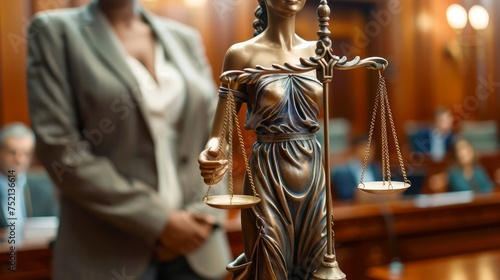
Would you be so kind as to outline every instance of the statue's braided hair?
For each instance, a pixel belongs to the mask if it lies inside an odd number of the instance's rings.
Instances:
[[[254,32],[254,36],[256,36],[263,32],[267,27],[267,8],[265,2],[265,0],[258,0],[259,4],[254,13],[254,14],[256,18],[253,22]]]

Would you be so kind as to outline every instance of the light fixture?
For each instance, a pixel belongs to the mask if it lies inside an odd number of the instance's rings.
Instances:
[[[196,9],[198,9],[204,7],[207,1],[208,0],[184,0],[185,5],[189,8]]]
[[[469,20],[472,27],[476,30],[482,30],[486,29],[489,23],[489,16],[488,12],[483,6],[479,5],[475,5],[470,8],[470,9],[468,13]]]
[[[470,8],[468,13],[465,8],[459,4],[452,4],[447,8],[446,13],[447,20],[450,27],[454,29],[456,33],[456,38],[447,44],[447,52],[456,60],[460,58],[465,48],[475,47],[484,44],[484,37],[485,35],[483,31],[488,27],[489,21],[489,15],[487,9],[480,5],[475,5]],[[461,32],[467,27],[467,22],[469,22],[474,32]]]
[[[480,5],[475,5],[471,7],[467,13],[466,9],[462,6],[458,4],[453,4],[448,7],[446,14],[448,23],[452,28],[458,31],[463,30],[466,26],[468,20],[474,30],[483,30],[487,28],[489,23],[489,15],[487,9]]]
[[[467,23],[467,13],[464,7],[458,4],[453,4],[448,7],[448,8],[446,12],[447,20],[449,24],[452,28],[456,30],[460,30],[464,29]]]

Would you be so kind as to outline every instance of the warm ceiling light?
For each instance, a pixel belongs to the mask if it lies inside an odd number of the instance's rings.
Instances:
[[[204,7],[207,1],[205,0],[184,0],[185,5],[190,8],[200,8]]]
[[[474,5],[469,11],[468,16],[469,14],[469,20],[472,27],[476,30],[482,30],[486,29],[489,23],[489,16],[488,12],[483,6],[479,5]]]
[[[453,4],[448,7],[448,8],[446,12],[447,20],[450,26],[454,29],[464,29],[467,23],[467,13],[465,9],[465,8],[458,4]]]

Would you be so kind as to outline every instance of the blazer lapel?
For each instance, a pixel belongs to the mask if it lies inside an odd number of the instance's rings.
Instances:
[[[130,93],[135,100],[139,109],[148,128],[151,132],[151,126],[148,120],[145,116],[145,111],[142,94],[140,88],[134,75],[131,71],[120,50],[121,46],[118,45],[113,38],[114,35],[109,24],[99,10],[96,3],[92,2],[87,6],[82,15],[83,21],[82,27],[83,33],[87,38],[94,50],[106,64],[119,78],[129,89]]]
[[[180,72],[184,80],[186,87],[186,99],[183,117],[179,119],[178,128],[180,132],[178,140],[178,144],[180,157],[179,160],[184,161],[183,157],[187,156],[186,151],[192,150],[192,143],[190,140],[192,137],[192,130],[185,128],[195,123],[195,116],[200,112],[196,112],[197,105],[200,100],[200,94],[198,94],[195,86],[197,74],[196,69],[191,69],[190,58],[185,56],[189,53],[180,45],[178,41],[164,24],[159,22],[145,10],[141,10],[142,15],[152,28],[162,46],[167,58],[173,63]]]
[[[95,3],[90,3],[84,13],[84,23],[82,27],[85,35],[95,50],[106,64],[111,68],[128,87],[133,88],[138,88],[138,85],[134,76],[130,70],[120,51],[120,48],[113,39],[114,35],[110,29],[109,24],[106,20],[103,15],[99,15],[100,11]]]
[[[169,29],[164,26],[166,25],[162,23],[158,23],[156,19],[145,10],[141,9],[141,12],[146,21],[148,22],[156,35],[157,39],[162,46],[167,58],[175,65],[182,75],[187,87],[188,95],[189,93],[191,76],[197,72],[192,69],[187,69],[191,66],[189,63],[190,59],[185,56],[187,52],[183,46],[179,45],[178,39],[174,38]]]

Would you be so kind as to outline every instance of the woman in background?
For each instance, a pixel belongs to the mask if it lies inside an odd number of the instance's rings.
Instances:
[[[48,11],[36,15],[30,27],[28,63],[28,85],[31,120],[37,140],[37,154],[61,192],[60,226],[54,250],[53,280],[164,279],[173,280],[214,279],[221,278],[226,274],[225,267],[229,259],[228,245],[224,232],[215,225],[225,221],[224,212],[214,210],[203,203],[203,180],[194,174],[198,172],[197,158],[209,135],[214,106],[215,88],[199,35],[195,30],[180,23],[153,15],[146,11],[134,0],[94,0],[88,5],[77,8]]]
[[[476,193],[486,193],[491,192],[493,188],[493,184],[484,169],[476,162],[474,149],[468,141],[460,137],[454,144],[454,150],[455,164],[448,169],[448,183],[450,191],[466,191],[470,190]]]

